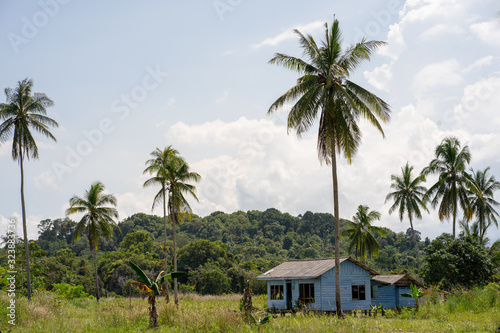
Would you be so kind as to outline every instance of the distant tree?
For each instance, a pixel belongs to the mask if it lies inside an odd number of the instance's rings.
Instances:
[[[227,273],[223,269],[217,265],[213,263],[207,263],[195,270],[190,272],[189,276],[189,280],[191,284],[195,286],[196,292],[205,295],[221,295],[230,292],[231,280]]]
[[[120,248],[125,252],[140,253],[150,253],[153,251],[154,243],[151,237],[148,232],[141,230],[130,233],[125,236],[123,240],[120,244]]]
[[[363,262],[364,262],[367,257],[373,255],[377,257],[381,247],[375,238],[374,234],[378,234],[385,237],[385,230],[381,227],[372,226],[373,221],[380,220],[381,214],[377,211],[370,211],[368,206],[359,205],[356,213],[353,217],[353,221],[344,220],[348,228],[342,232],[342,235],[349,237],[349,253],[351,253],[354,248],[355,257]]]
[[[227,245],[219,241],[213,242],[203,239],[198,239],[186,245],[180,249],[178,258],[179,266],[183,271],[190,271],[198,268],[209,262],[216,262],[225,268],[229,267],[232,261],[231,257],[227,254]]]
[[[427,284],[434,285],[443,290],[450,290],[456,287],[462,287],[469,288],[475,285],[484,285],[491,281],[493,276],[493,265],[486,251],[481,245],[471,242],[467,239],[455,238],[449,234],[442,234],[433,241],[423,250],[426,254],[425,262],[422,268],[422,274]]]
[[[56,142],[56,139],[49,130],[50,127],[58,127],[58,123],[47,116],[46,108],[53,105],[53,101],[42,93],[32,93],[33,81],[27,78],[19,82],[15,89],[5,88],[6,103],[0,103],[0,120],[4,120],[0,125],[0,144],[12,139],[12,158],[19,163],[21,175],[21,200],[23,231],[27,279],[27,286],[28,300],[31,301],[31,279],[29,253],[29,242],[27,232],[26,215],[26,209],[24,193],[24,158],[29,159],[39,159],[38,149],[34,137],[33,139],[31,129]]]
[[[99,277],[97,271],[97,252],[99,246],[101,235],[109,239],[113,234],[113,226],[115,223],[114,218],[118,218],[118,211],[112,206],[116,206],[116,198],[112,195],[104,193],[105,189],[103,183],[96,182],[91,185],[90,189],[86,191],[83,198],[74,195],[70,200],[70,207],[66,211],[66,215],[78,213],[83,213],[83,216],[77,225],[74,234],[77,240],[85,230],[88,234],[89,245],[94,257],[94,268],[96,287],[96,298],[99,302],[100,296]]]
[[[413,225],[413,218],[422,219],[421,208],[428,212],[425,202],[425,198],[426,188],[420,184],[422,184],[424,180],[423,176],[412,177],[413,166],[410,166],[407,162],[404,168],[400,168],[402,172],[401,176],[395,175],[391,175],[392,182],[391,187],[394,191],[387,195],[385,201],[395,201],[389,210],[389,214],[391,214],[396,210],[398,210],[400,222],[402,222],[405,215],[407,215],[409,220],[416,254],[418,268],[419,272],[421,267],[419,256],[418,242]]]
[[[343,316],[340,289],[340,234],[339,225],[340,221],[338,197],[338,186],[336,154],[344,154],[349,162],[359,147],[362,134],[358,122],[360,118],[365,118],[383,134],[382,128],[378,120],[385,122],[389,120],[390,107],[380,98],[351,81],[350,76],[359,65],[365,60],[369,60],[372,53],[386,43],[379,41],[368,41],[364,38],[358,43],[347,48],[343,48],[343,41],[338,19],[334,21],[330,29],[325,23],[325,38],[319,46],[311,35],[304,35],[295,29],[306,60],[278,53],[270,60],[270,64],[275,64],[299,73],[300,77],[296,84],[275,101],[269,109],[268,114],[276,111],[287,103],[296,101],[289,111],[287,122],[288,130],[295,130],[299,136],[312,127],[316,118],[320,117],[317,146],[320,160],[331,165],[332,170],[335,225],[336,310],[338,316]]]
[[[426,194],[426,198],[432,199],[431,203],[433,207],[439,206],[438,211],[440,220],[452,218],[453,224],[453,238],[456,234],[455,230],[458,207],[461,207],[467,219],[470,220],[471,216],[471,212],[466,185],[468,176],[465,170],[470,162],[471,156],[468,146],[461,147],[460,141],[455,137],[447,137],[437,147],[435,151],[436,158],[431,161],[429,165],[422,170],[422,174],[426,176],[430,174],[436,174],[440,177],[437,182],[429,188]]]
[[[487,228],[492,224],[498,227],[498,223],[497,218],[499,215],[495,208],[499,207],[500,203],[494,200],[494,192],[500,189],[500,182],[496,181],[495,177],[489,174],[489,167],[482,171],[476,171],[472,170],[472,174],[467,182],[468,192],[468,197],[472,214],[475,216],[478,223],[478,233],[481,238],[485,238]]]

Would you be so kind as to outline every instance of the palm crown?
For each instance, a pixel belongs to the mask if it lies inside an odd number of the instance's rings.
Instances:
[[[338,152],[343,152],[346,158],[350,161],[352,156],[356,153],[362,134],[358,124],[359,117],[365,118],[378,128],[383,135],[383,131],[378,119],[384,122],[389,120],[390,109],[387,103],[375,95],[349,80],[350,75],[362,61],[368,60],[374,51],[386,42],[361,40],[363,41],[342,50],[342,36],[337,19],[329,30],[326,23],[325,39],[320,47],[310,35],[304,35],[296,30],[304,55],[309,61],[278,53],[269,62],[297,72],[302,76],[298,78],[296,85],[290,89],[273,103],[269,109],[268,113],[272,113],[288,102],[297,100],[289,112],[287,122],[288,130],[295,129],[299,136],[312,126],[320,111],[320,124],[318,136],[318,149],[320,160],[330,163],[331,153],[330,144],[333,138],[334,145]]]
[[[370,211],[369,206],[359,205],[356,213],[353,217],[353,221],[344,220],[348,228],[342,232],[343,235],[349,236],[349,254],[354,248],[356,258],[360,258],[362,262],[370,255],[378,256],[380,246],[374,236],[375,233],[385,237],[385,232],[383,228],[371,225],[373,222],[381,219],[381,214],[377,211]]]
[[[34,129],[38,133],[55,141],[56,139],[49,130],[49,126],[58,127],[58,123],[46,115],[46,108],[53,105],[53,101],[42,93],[32,93],[33,82],[29,79],[18,82],[16,89],[6,88],[5,91],[7,102],[0,104],[0,119],[5,120],[0,126],[0,142],[4,142],[13,137],[12,150],[12,156],[15,161],[22,157],[31,158],[38,158],[38,148],[32,135],[30,129]]]
[[[438,174],[440,179],[427,191],[426,196],[429,200],[432,196],[432,206],[436,208],[439,204],[438,212],[440,221],[452,217],[453,221],[453,236],[455,236],[455,228],[458,205],[462,208],[467,219],[470,220],[471,216],[471,211],[467,193],[466,185],[468,176],[465,170],[471,159],[471,155],[467,145],[461,149],[460,141],[454,137],[449,137],[444,139],[440,145],[436,147],[435,154],[436,158],[431,161],[429,165],[421,171],[423,175],[434,174]]]

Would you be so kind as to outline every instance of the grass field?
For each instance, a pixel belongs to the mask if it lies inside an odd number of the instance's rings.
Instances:
[[[162,298],[158,303],[160,332],[355,332],[500,332],[500,291],[492,285],[487,288],[456,292],[445,300],[430,299],[416,312],[412,309],[403,309],[400,313],[388,311],[385,317],[349,316],[344,319],[338,319],[334,316],[316,314],[307,312],[275,317],[269,323],[259,326],[250,323],[239,313],[239,295],[220,296],[183,295],[178,307],[172,304],[165,304]],[[16,300],[16,326],[9,324],[7,314],[8,299],[5,294],[0,297],[1,332],[42,332],[148,332],[148,318],[147,301],[142,299],[114,298],[102,299],[99,304],[94,300],[69,300],[58,298],[53,293],[36,293],[30,305],[25,298]],[[255,317],[263,317],[266,301],[264,297],[254,297],[254,306],[262,310],[255,313]]]

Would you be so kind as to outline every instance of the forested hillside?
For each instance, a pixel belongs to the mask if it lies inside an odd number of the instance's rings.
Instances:
[[[334,219],[331,214],[307,212],[296,217],[271,208],[265,211],[239,211],[231,214],[216,212],[203,218],[196,216],[185,218],[177,233],[179,270],[188,272],[187,277],[181,280],[181,290],[195,291],[204,294],[218,294],[242,291],[244,282],[250,278],[255,293],[265,293],[265,283],[256,281],[255,276],[286,260],[297,259],[329,257],[333,255],[334,239],[333,235]],[[157,216],[139,213],[119,222],[111,239],[101,238],[98,257],[98,270],[102,295],[127,295],[137,290],[129,286],[134,274],[127,263],[130,259],[154,276],[164,268],[164,250],[172,257],[172,231],[169,225],[167,229],[168,242],[166,249],[163,244],[163,219]],[[93,275],[92,256],[88,243],[87,235],[83,234],[79,240],[73,238],[76,222],[66,219],[44,220],[39,223],[39,239],[30,243],[30,260],[32,264],[33,290],[52,289],[57,282],[83,286],[86,293],[95,294],[95,284]],[[386,237],[375,235],[381,246],[380,257],[367,259],[366,264],[381,273],[408,273],[416,276],[417,265],[410,231],[397,233],[385,228]],[[19,267],[23,267],[23,252],[22,243],[17,243]],[[348,241],[344,236],[341,240],[341,255],[347,255]],[[6,267],[7,254],[3,248],[1,257],[2,267]],[[418,240],[421,250],[431,242],[427,238],[425,242]],[[345,230],[345,224],[341,222],[340,230]]]

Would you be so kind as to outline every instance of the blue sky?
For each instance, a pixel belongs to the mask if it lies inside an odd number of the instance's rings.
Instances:
[[[287,136],[285,125],[286,110],[273,116],[265,115],[269,106],[296,81],[296,74],[267,63],[276,52],[302,56],[293,32],[294,27],[321,40],[324,22],[332,23],[333,15],[340,21],[346,46],[364,37],[390,43],[355,71],[352,79],[385,99],[392,107],[392,121],[384,126],[386,140],[363,122],[363,144],[350,166],[342,159],[339,164],[341,217],[350,218],[358,205],[364,204],[383,213],[380,224],[397,231],[405,231],[409,223],[389,214],[384,199],[389,190],[390,179],[408,160],[419,172],[433,157],[433,150],[445,136],[455,135],[471,149],[473,169],[490,167],[493,174],[500,178],[499,135],[500,41],[499,4],[494,1],[411,0],[377,1],[273,1],[215,0],[181,2],[177,1],[95,1],[41,0],[41,1],[0,1],[0,88],[11,87],[28,76],[34,80],[34,91],[46,93],[56,103],[47,113],[59,122],[60,128],[52,130],[59,142],[53,143],[39,137],[40,159],[26,163],[26,195],[30,238],[37,238],[37,225],[42,219],[63,217],[71,195],[82,195],[92,182],[99,180],[117,197],[120,220],[138,212],[150,213],[155,189],[143,189],[145,162],[155,148],[173,145],[203,178],[198,187],[199,203],[191,203],[195,213],[204,216],[214,211],[263,210],[272,207],[298,215],[306,211],[333,212],[330,169],[317,160],[315,128],[299,139],[292,133]],[[0,145],[0,169],[2,189],[0,211],[0,234],[10,219],[21,216],[18,165],[10,158],[10,145]],[[443,232],[451,232],[451,223],[440,223],[432,210],[414,225],[426,237],[433,238]],[[493,227],[488,235],[493,239],[500,238],[500,231]]]

